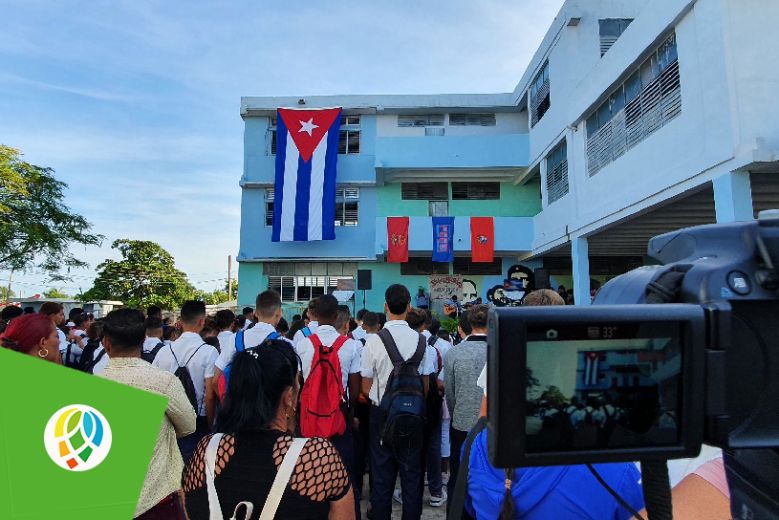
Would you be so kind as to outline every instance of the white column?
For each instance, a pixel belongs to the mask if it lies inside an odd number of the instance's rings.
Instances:
[[[574,299],[576,305],[591,305],[590,292],[590,278],[589,267],[588,242],[586,238],[581,237],[571,239],[572,270],[573,278]]]
[[[713,185],[716,219],[717,223],[753,220],[753,206],[749,172],[730,172],[713,180]]]

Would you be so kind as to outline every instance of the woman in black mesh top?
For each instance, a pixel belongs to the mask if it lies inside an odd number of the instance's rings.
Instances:
[[[224,433],[208,436],[202,440],[184,473],[183,486],[186,498],[186,508],[191,520],[235,517],[242,520],[256,520],[269,498],[269,493],[287,452],[293,445],[295,426],[295,406],[298,401],[299,383],[298,373],[299,359],[290,345],[285,341],[273,340],[236,354],[233,358],[227,396],[218,418],[216,430]],[[283,491],[275,517],[282,519],[353,519],[355,515],[354,499],[346,469],[337,452],[327,439],[313,438],[306,441],[295,463],[288,481],[281,482]],[[213,487],[217,493],[209,493],[209,467],[213,468]]]

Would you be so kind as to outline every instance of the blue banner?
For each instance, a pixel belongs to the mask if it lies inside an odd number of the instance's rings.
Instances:
[[[454,217],[432,217],[433,241],[433,251],[432,260],[435,262],[444,262],[448,263],[453,262],[454,256],[453,246],[454,224]]]

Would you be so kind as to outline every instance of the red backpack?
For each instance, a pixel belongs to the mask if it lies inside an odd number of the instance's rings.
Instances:
[[[345,433],[346,428],[346,421],[344,413],[346,398],[342,381],[342,374],[338,352],[348,339],[346,336],[339,336],[331,346],[324,346],[317,334],[308,337],[314,347],[314,355],[309,375],[304,384],[300,396],[300,430],[303,437],[322,437],[327,438]]]

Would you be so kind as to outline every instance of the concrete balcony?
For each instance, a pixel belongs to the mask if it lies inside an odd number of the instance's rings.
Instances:
[[[533,217],[494,217],[495,249],[496,254],[517,254],[532,251],[534,231]],[[410,217],[409,228],[409,253],[432,253],[433,240],[432,233],[432,217]],[[454,236],[454,247],[455,253],[470,252],[471,248],[470,229],[470,217],[455,217]],[[380,257],[386,253],[388,248],[386,217],[376,217],[375,247],[376,255]]]
[[[473,170],[478,170],[478,178],[484,180],[505,180],[513,177],[522,172],[529,165],[529,134],[498,134],[492,135],[390,137],[377,137],[375,143],[375,162],[376,172],[384,175],[385,180],[402,181],[407,174],[411,178],[425,172],[426,176],[451,179],[453,171],[462,170],[473,179]]]

